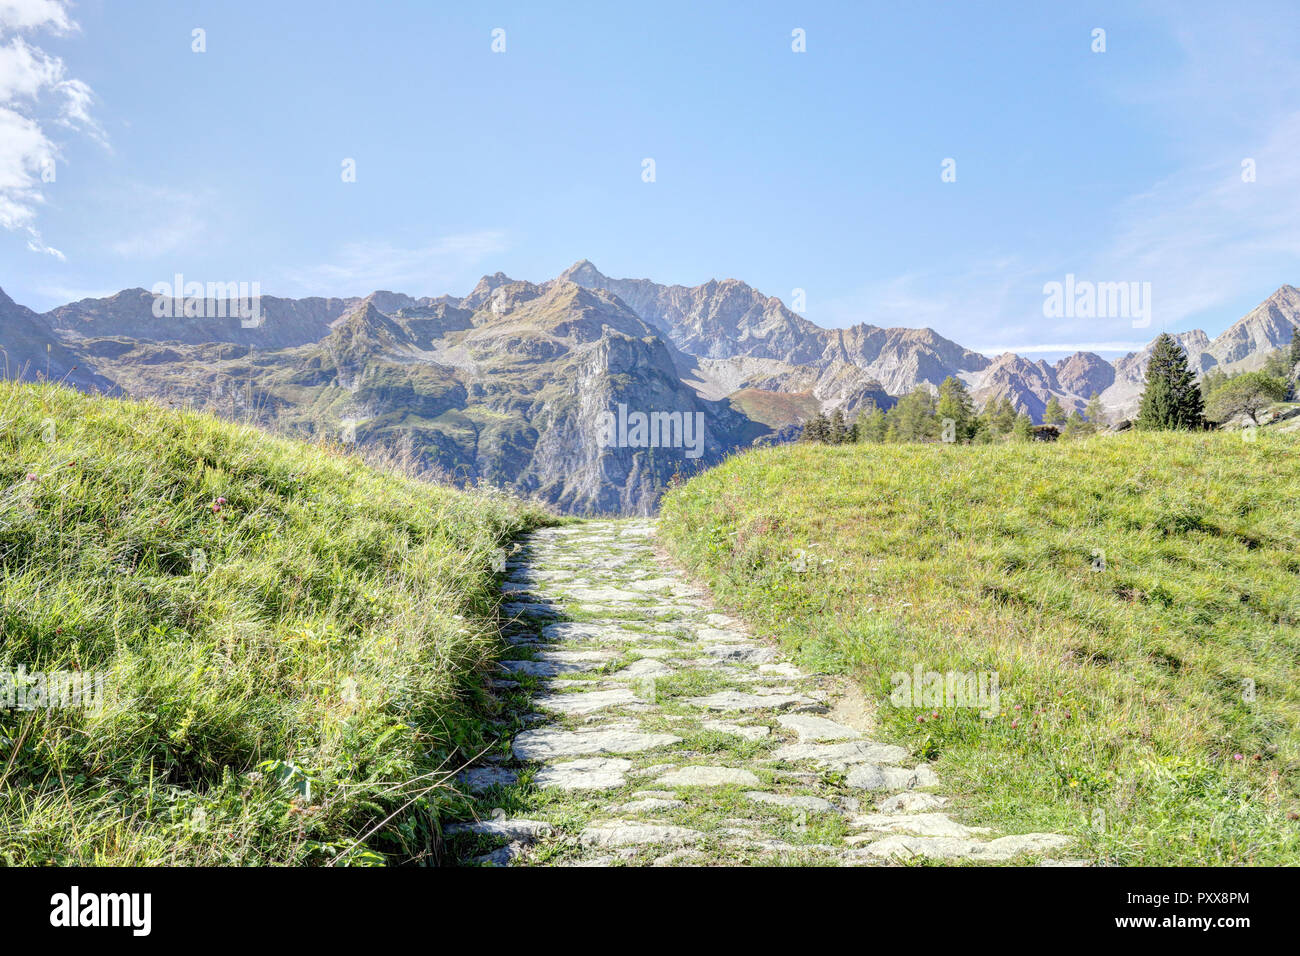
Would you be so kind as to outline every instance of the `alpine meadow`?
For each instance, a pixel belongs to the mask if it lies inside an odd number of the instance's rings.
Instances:
[[[1276,868],[1300,866],[1300,66],[1300,16],[1283,0],[1180,4],[686,3],[658,4],[339,2],[0,0],[0,908],[16,930],[185,944],[219,911],[225,934],[298,947],[322,920],[337,947],[488,915],[505,899],[528,908],[533,946],[574,911],[626,926],[650,902],[637,880],[668,881],[649,910],[664,927],[726,869],[739,895],[779,896],[804,914],[828,897],[869,899],[923,948],[958,945],[994,926],[1010,938],[1087,940],[1161,928],[1213,934],[1228,946],[1287,916]],[[709,929],[730,942],[772,921],[737,907],[710,907]]]

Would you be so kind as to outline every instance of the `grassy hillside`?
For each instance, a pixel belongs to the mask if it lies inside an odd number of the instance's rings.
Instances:
[[[663,535],[678,557],[710,583],[720,599],[815,666],[852,674],[879,705],[878,719],[887,732],[933,761],[971,823],[991,823],[1008,831],[1058,831],[1076,835],[1082,857],[1125,864],[1300,863],[1300,436],[1262,431],[1252,443],[1235,434],[1121,434],[1062,444],[978,446],[785,446],[742,455],[670,492],[663,505]],[[894,706],[894,675],[920,665],[925,672],[997,672],[1001,686],[1000,712],[991,720],[970,709]]]
[[[371,863],[423,858],[433,845],[445,777],[463,755],[486,745],[477,695],[480,672],[496,650],[494,554],[507,537],[541,517],[502,498],[460,493],[369,470],[355,459],[198,415],[85,396],[61,388],[0,383],[0,669],[107,671],[103,709],[0,710],[0,862],[151,864]]]

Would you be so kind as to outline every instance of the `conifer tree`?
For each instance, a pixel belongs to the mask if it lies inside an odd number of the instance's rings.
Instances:
[[[946,419],[952,419],[955,424],[955,441],[960,442],[968,441],[975,430],[973,404],[964,384],[959,379],[949,376],[941,383],[935,413],[940,422]]]
[[[1043,414],[1043,420],[1045,424],[1062,425],[1066,420],[1066,415],[1057,397],[1054,394],[1048,401]]]
[[[1198,429],[1205,426],[1203,396],[1188,365],[1186,352],[1174,337],[1163,332],[1156,340],[1147,369],[1146,382],[1136,423],[1139,428],[1155,430]]]

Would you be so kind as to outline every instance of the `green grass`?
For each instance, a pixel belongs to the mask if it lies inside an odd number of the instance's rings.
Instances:
[[[1055,831],[1074,835],[1083,858],[1122,864],[1296,864],[1300,854],[1300,437],[1263,429],[1252,443],[1230,433],[1172,434],[1129,433],[1068,443],[983,446],[786,446],[743,454],[671,491],[663,503],[662,535],[679,559],[711,585],[718,599],[814,667],[851,674],[877,703],[882,733],[933,762],[964,819],[1008,832]],[[997,672],[1001,690],[999,714],[987,720],[972,709],[894,706],[894,675],[920,664],[925,672]]]
[[[0,864],[295,864],[403,862],[428,859],[439,844],[438,821],[449,799],[446,774],[493,741],[480,677],[499,649],[493,556],[512,535],[542,520],[540,512],[499,496],[462,493],[377,471],[328,448],[272,438],[254,429],[147,405],[83,396],[66,389],[1,382],[0,387],[0,670],[106,672],[104,708],[0,710]]]

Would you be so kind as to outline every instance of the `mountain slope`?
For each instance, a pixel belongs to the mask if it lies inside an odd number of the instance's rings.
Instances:
[[[115,385],[99,373],[89,361],[66,347],[54,330],[31,310],[17,304],[0,288],[0,377],[29,381],[46,380],[66,383],[84,391],[114,392]]]

